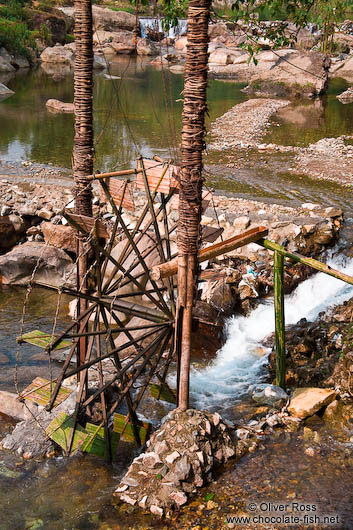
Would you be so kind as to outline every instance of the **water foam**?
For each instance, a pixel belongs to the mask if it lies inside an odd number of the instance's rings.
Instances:
[[[234,316],[228,320],[226,332],[227,339],[224,345],[218,352],[216,357],[206,368],[198,370],[193,368],[191,373],[190,388],[193,405],[200,408],[208,408],[213,405],[221,408],[245,395],[251,385],[260,381],[265,375],[264,367],[267,363],[268,347],[264,353],[262,341],[275,330],[273,299],[262,302],[249,316]],[[309,320],[315,320],[319,313],[331,307],[342,303],[353,296],[353,287],[323,273],[318,273],[300,284],[292,294],[285,297],[285,316],[286,324],[295,324],[302,318]],[[336,258],[327,263],[331,266],[353,276],[353,260],[344,262],[342,257]]]

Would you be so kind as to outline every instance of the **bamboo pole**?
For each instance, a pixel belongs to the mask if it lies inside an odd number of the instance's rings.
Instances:
[[[277,251],[275,251],[274,258],[274,298],[275,320],[276,353],[276,384],[284,389],[286,384],[286,362],[285,339],[285,325],[284,302],[284,256]]]
[[[74,4],[75,14],[75,57],[74,80],[75,128],[73,155],[73,161],[75,208],[77,214],[92,217],[92,189],[87,178],[93,171],[93,158],[94,154],[93,141],[93,41],[92,33],[93,28],[91,0],[75,0]],[[88,250],[86,239],[78,231],[77,236],[78,241],[77,248],[78,261],[77,266],[77,289],[87,291]],[[88,342],[86,337],[79,338],[78,346],[77,365],[84,363],[88,346]],[[86,311],[88,305],[86,300],[79,299],[77,306],[78,315]],[[86,377],[86,373],[80,373],[80,385],[84,396],[87,391],[87,380],[83,383],[82,378]]]
[[[191,338],[192,309],[195,292],[197,269],[197,257],[201,239],[202,191],[203,180],[202,171],[202,154],[204,147],[205,125],[205,114],[207,110],[206,94],[207,90],[208,60],[208,25],[210,14],[211,0],[189,0],[188,13],[187,49],[185,67],[184,98],[181,139],[181,169],[179,175],[179,205],[178,250],[179,259],[178,268],[178,307],[177,311],[178,319],[182,318],[181,327],[177,321],[176,329],[181,329],[181,337],[176,338],[180,343],[180,371],[178,399],[178,408],[185,411],[189,405],[189,381]]]
[[[286,257],[295,262],[298,262],[308,266],[316,270],[324,273],[343,281],[348,284],[353,285],[353,277],[339,271],[313,258],[308,258],[297,253],[287,251],[284,247],[266,239],[262,239],[264,240],[257,241],[257,243],[267,249],[278,253]]]
[[[268,234],[268,229],[262,226],[255,228],[229,239],[203,249],[198,253],[197,262],[201,263],[210,259],[234,250],[235,249],[243,246],[252,242],[256,242]],[[174,259],[163,264],[153,267],[151,271],[151,278],[157,281],[164,278],[167,278],[177,273],[178,269],[179,258],[175,257]]]

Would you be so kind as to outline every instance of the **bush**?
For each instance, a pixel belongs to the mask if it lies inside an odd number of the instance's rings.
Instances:
[[[10,52],[16,55],[20,55],[25,57],[30,61],[33,59],[30,51],[28,48],[36,49],[36,44],[26,24],[19,22],[11,22],[4,18],[0,18],[0,47],[5,47]]]

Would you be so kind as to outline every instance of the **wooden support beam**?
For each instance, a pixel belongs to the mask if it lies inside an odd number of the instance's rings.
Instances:
[[[333,268],[328,265],[321,262],[313,258],[309,258],[301,255],[297,253],[287,251],[284,247],[266,239],[257,241],[257,243],[267,249],[278,253],[286,257],[295,262],[298,262],[308,266],[316,270],[324,273],[343,281],[348,284],[353,285],[353,277],[348,275]]]
[[[256,242],[268,234],[268,229],[264,227],[260,226],[243,233],[227,240],[208,247],[198,252],[198,263],[201,263],[210,259],[234,250],[235,249],[246,245],[252,242]],[[151,278],[157,281],[158,280],[169,277],[177,273],[178,265],[178,256],[172,260],[163,264],[153,267],[150,274]]]
[[[284,256],[277,251],[275,251],[274,258],[274,298],[275,320],[276,355],[276,384],[284,389],[286,384],[286,360],[285,337],[285,325],[284,302]]]

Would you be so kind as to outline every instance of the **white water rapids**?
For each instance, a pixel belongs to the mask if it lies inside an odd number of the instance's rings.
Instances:
[[[215,359],[205,368],[199,370],[192,368],[190,386],[193,406],[203,409],[215,406],[222,408],[242,397],[247,393],[249,386],[260,381],[264,374],[263,368],[267,363],[267,354],[259,356],[259,348],[263,349],[262,342],[267,336],[274,332],[275,326],[274,315],[273,298],[262,303],[247,316],[234,316],[228,321],[226,332],[227,338],[223,347],[219,350]],[[353,296],[353,287],[323,273],[318,273],[299,285],[293,293],[285,297],[285,325],[297,323],[300,319],[305,318],[310,321],[315,320],[319,313],[331,307],[342,303]],[[342,257],[337,257],[328,262],[330,266],[353,276],[353,259],[349,260],[344,263]]]
[[[147,27],[149,27],[155,31],[164,32],[165,36],[172,38],[179,37],[177,36],[185,35],[187,30],[187,20],[183,19],[179,19],[177,26],[170,28],[168,32],[164,30],[162,24],[162,20],[158,18],[147,18],[149,17],[143,18],[139,18],[141,34],[141,37],[147,37]]]

